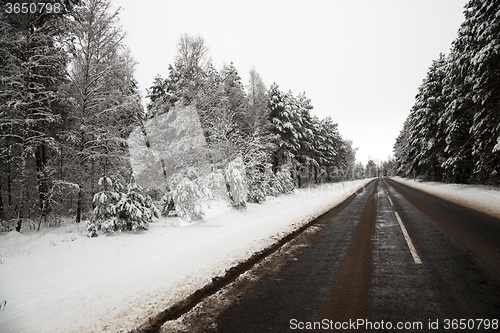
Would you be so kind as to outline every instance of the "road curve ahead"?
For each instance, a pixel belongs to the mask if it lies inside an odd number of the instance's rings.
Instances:
[[[500,220],[458,206],[388,179],[382,178],[371,182],[349,202],[319,220],[312,231],[295,239],[294,251],[283,251],[274,255],[233,284],[198,306],[184,320],[183,327],[191,331],[218,332],[322,332],[326,331],[355,332],[464,332],[473,331],[500,332]]]

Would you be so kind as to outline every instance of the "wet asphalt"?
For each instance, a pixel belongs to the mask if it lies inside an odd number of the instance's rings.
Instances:
[[[307,246],[275,276],[259,280],[246,295],[216,318],[209,332],[315,332],[330,331],[349,332],[500,332],[500,220],[459,206],[385,178],[381,178],[371,182],[346,206],[319,223],[322,228],[312,236],[312,245]]]

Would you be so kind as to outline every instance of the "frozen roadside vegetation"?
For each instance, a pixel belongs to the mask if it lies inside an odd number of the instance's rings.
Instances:
[[[39,232],[26,230],[21,234],[14,231],[0,235],[0,305],[0,332],[92,332],[105,330],[113,332],[127,331],[143,323],[148,317],[177,302],[211,281],[213,277],[222,275],[226,269],[246,259],[339,203],[371,180],[367,179],[343,183],[327,184],[313,188],[296,190],[291,194],[272,197],[260,204],[248,203],[246,209],[232,208],[227,201],[212,202],[210,207],[206,207],[205,222],[187,223],[177,218],[162,218],[154,220],[147,231],[127,232],[93,238],[86,237],[85,224],[66,223],[57,228],[47,228]]]
[[[406,179],[398,177],[395,177],[390,179],[392,179],[405,185],[425,191],[443,199],[454,202],[465,207],[491,215],[500,218],[500,189],[498,186],[478,185],[454,184],[449,184],[437,182],[431,182],[413,181],[413,179]]]

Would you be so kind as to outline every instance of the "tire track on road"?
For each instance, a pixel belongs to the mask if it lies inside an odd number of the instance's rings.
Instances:
[[[365,318],[368,301],[368,294],[371,276],[372,249],[373,251],[372,238],[375,228],[375,222],[377,213],[378,189],[378,178],[368,198],[357,227],[351,244],[344,259],[328,295],[317,319],[319,321],[326,319],[336,322],[348,322],[357,318]]]

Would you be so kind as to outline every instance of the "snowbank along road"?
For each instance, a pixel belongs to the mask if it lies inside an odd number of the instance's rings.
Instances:
[[[193,310],[177,319],[166,322],[161,328],[161,332],[221,332],[368,331],[499,331],[500,322],[500,220],[454,204],[388,179],[383,178],[374,181],[338,208],[323,216],[310,228],[232,283],[196,306]]]

